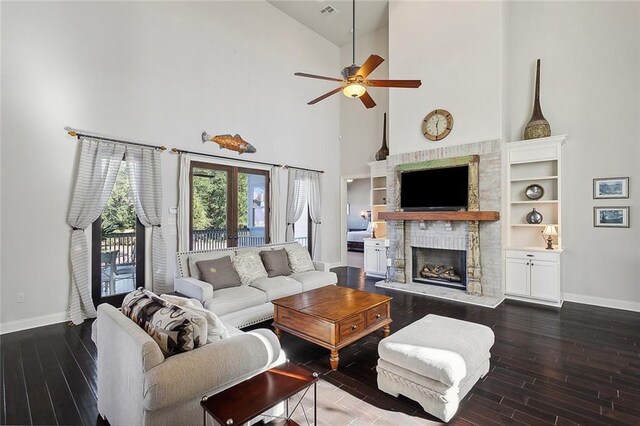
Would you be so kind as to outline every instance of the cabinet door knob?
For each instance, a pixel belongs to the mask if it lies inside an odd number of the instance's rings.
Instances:
[[[379,314],[378,312],[375,316],[376,319],[379,319],[381,316],[380,312]]]
[[[531,262],[531,266],[534,266],[533,262]]]
[[[355,324],[351,326],[352,331],[353,330],[356,330],[357,329],[357,325]]]

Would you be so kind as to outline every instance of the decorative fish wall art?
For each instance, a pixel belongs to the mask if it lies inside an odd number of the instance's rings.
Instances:
[[[233,136],[229,134],[222,135],[210,136],[206,131],[202,133],[202,138],[203,144],[210,141],[218,144],[221,149],[226,149],[238,152],[239,154],[248,153],[254,153],[257,151],[255,147],[246,141],[238,134],[236,134]]]

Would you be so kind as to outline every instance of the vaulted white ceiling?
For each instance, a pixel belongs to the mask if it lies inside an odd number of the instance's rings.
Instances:
[[[267,0],[269,3],[338,46],[343,46],[352,40],[351,30],[352,24],[352,1],[348,0]],[[356,38],[388,24],[388,0],[356,0]],[[337,11],[330,13],[321,13],[328,5]]]

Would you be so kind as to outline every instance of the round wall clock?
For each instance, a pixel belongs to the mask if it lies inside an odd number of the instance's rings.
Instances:
[[[545,192],[543,187],[537,184],[531,184],[525,188],[525,192],[524,192],[526,197],[531,200],[537,200],[543,197]]]
[[[447,111],[443,109],[437,109],[427,114],[422,123],[422,131],[424,136],[431,141],[436,141],[444,139],[451,132],[453,125],[453,116]]]

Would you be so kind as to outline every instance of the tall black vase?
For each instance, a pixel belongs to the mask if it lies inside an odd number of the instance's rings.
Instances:
[[[551,134],[550,124],[545,118],[542,112],[540,104],[540,58],[537,61],[536,71],[535,94],[534,105],[531,119],[527,124],[525,128],[524,135],[525,140],[538,138],[549,137]]]
[[[388,157],[389,153],[389,150],[387,145],[386,136],[386,113],[384,113],[382,146],[376,153],[374,157],[376,161],[380,161],[384,160]]]

